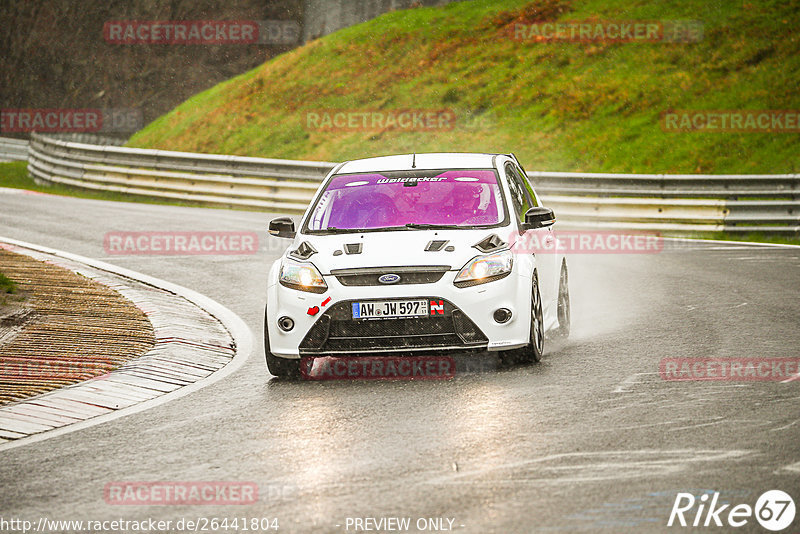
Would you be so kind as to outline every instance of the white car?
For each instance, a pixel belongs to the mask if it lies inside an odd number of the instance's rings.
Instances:
[[[267,369],[275,376],[298,376],[301,358],[326,356],[403,355],[438,352],[499,351],[504,359],[538,361],[543,353],[546,333],[569,335],[570,307],[566,259],[554,247],[545,252],[526,250],[526,232],[536,232],[537,243],[557,243],[552,234],[555,220],[553,211],[543,206],[513,154],[436,153],[399,155],[350,161],[337,165],[324,180],[300,222],[298,232],[291,217],[281,217],[270,221],[269,234],[294,239],[282,257],[273,264],[268,279],[264,332]]]

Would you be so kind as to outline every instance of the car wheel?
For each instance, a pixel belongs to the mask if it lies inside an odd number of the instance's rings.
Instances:
[[[280,378],[289,378],[294,379],[300,377],[300,359],[290,359],[278,357],[271,353],[270,346],[268,323],[268,315],[265,307],[264,334],[264,348],[266,357],[266,361],[269,372],[273,375]]]
[[[526,348],[526,359],[531,362],[539,362],[544,352],[544,341],[545,333],[541,298],[538,285],[538,273],[534,271],[534,278],[531,293],[531,314],[530,345]]]
[[[556,333],[559,338],[567,339],[570,333],[571,319],[571,314],[568,278],[568,271],[565,259],[562,263],[559,284],[558,297],[557,314],[559,326]]]
[[[545,336],[543,315],[541,298],[538,285],[538,273],[534,271],[534,275],[531,292],[531,316],[529,340],[529,344],[524,347],[506,352],[501,354],[501,359],[503,363],[508,364],[520,362],[535,363],[540,361],[544,351],[544,340]]]

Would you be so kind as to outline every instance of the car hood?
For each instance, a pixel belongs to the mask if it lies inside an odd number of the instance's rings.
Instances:
[[[306,257],[325,275],[330,274],[331,270],[357,268],[415,266],[447,266],[452,270],[458,270],[472,258],[485,253],[474,246],[494,235],[492,244],[498,251],[510,238],[509,226],[499,228],[472,230],[407,230],[384,232],[371,232],[325,235],[298,235],[286,254],[296,260],[312,252],[301,245],[305,242],[317,251]]]

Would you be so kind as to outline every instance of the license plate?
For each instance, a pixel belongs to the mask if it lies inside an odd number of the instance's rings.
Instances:
[[[429,313],[428,300],[420,299],[416,300],[371,301],[369,302],[356,302],[352,303],[352,314],[354,319],[378,319],[391,318],[414,317],[427,317]]]

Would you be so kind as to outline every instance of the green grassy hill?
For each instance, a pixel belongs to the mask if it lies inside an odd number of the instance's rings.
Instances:
[[[128,146],[285,158],[335,161],[381,154],[417,151],[515,151],[529,170],[644,172],[776,173],[800,171],[800,133],[740,133],[664,132],[659,117],[665,110],[800,110],[800,10],[795,2],[772,0],[546,0],[475,0],[454,3],[442,8],[419,8],[394,12],[312,42],[193,97],[133,136]],[[656,20],[694,19],[703,22],[703,39],[693,43],[597,43],[520,41],[511,38],[516,24],[558,19],[563,21]],[[457,126],[449,131],[404,131],[396,128],[368,131],[325,131],[307,127],[307,113],[323,110],[388,110],[404,109],[453,109]]]

